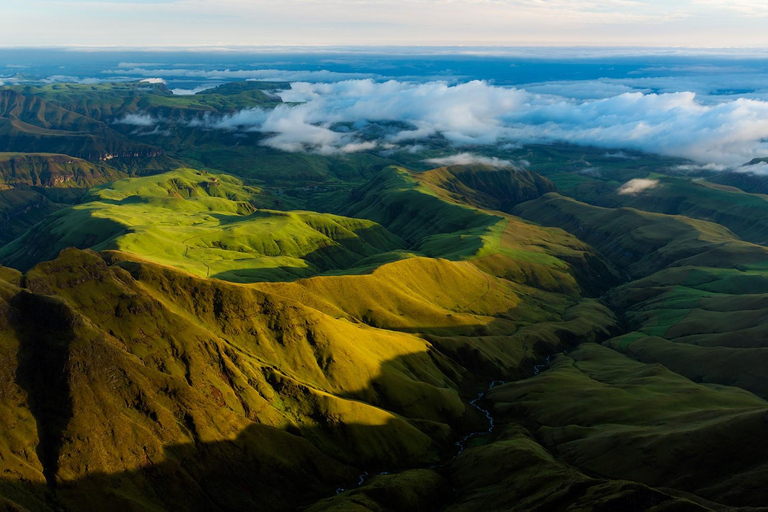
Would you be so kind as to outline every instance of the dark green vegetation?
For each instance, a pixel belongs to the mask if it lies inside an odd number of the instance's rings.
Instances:
[[[132,113],[170,120],[275,105],[276,84],[234,83],[190,97],[174,97],[162,84],[128,83],[5,88],[2,120],[8,127],[0,163],[0,414],[0,508],[7,510],[211,510],[688,511],[763,510],[768,500],[768,265],[766,199],[756,178],[680,174],[670,159],[567,146],[535,146],[498,153],[499,158],[529,160],[530,170],[473,165],[432,169],[411,153],[326,156],[278,152],[259,145],[259,136],[207,131],[168,121],[162,135],[117,122]],[[620,194],[620,186],[637,178],[652,186]],[[440,141],[426,149],[426,157],[439,156]]]

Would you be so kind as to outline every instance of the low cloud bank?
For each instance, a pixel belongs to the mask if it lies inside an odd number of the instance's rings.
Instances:
[[[172,94],[179,96],[189,96],[194,95],[217,87],[221,84],[216,84],[212,85],[202,85],[191,89],[181,88],[177,88],[171,89]]]
[[[152,127],[156,125],[159,121],[158,119],[149,114],[137,113],[133,114],[127,114],[122,118],[116,121],[115,120],[115,124],[120,124],[139,127]]]
[[[715,104],[703,103],[691,92],[652,94],[625,92],[607,98],[582,100],[558,95],[533,93],[522,89],[498,87],[479,81],[453,85],[444,82],[412,83],[395,81],[379,82],[368,79],[323,83],[296,82],[279,95],[288,103],[272,110],[250,109],[219,118],[206,118],[193,121],[199,126],[215,129],[268,133],[263,144],[287,151],[312,151],[321,153],[350,152],[402,144],[413,145],[435,136],[443,137],[458,147],[470,145],[513,145],[540,142],[564,142],[602,147],[609,151],[634,150],[689,159],[699,163],[735,166],[768,154],[768,102],[752,99],[727,100]]]
[[[230,69],[214,70],[179,68],[162,69],[158,68],[130,67],[123,66],[116,69],[104,70],[103,74],[124,76],[178,78],[218,79],[285,82],[296,81],[328,81],[349,80],[371,78],[380,78],[379,75],[368,73],[353,73],[337,72],[326,70],[309,71],[299,70],[281,70],[259,69],[254,70]]]
[[[515,167],[511,161],[494,157],[490,158],[466,152],[444,157],[424,160],[428,163],[440,166],[463,165],[479,164],[488,165],[496,167]]]
[[[632,179],[621,186],[617,189],[617,193],[621,195],[627,195],[636,196],[646,191],[656,188],[659,184],[659,180],[645,179]]]
[[[768,175],[768,162],[757,162],[759,163],[749,164],[733,170],[736,172],[752,174],[762,176]]]

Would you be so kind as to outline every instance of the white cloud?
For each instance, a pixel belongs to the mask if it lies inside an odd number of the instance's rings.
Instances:
[[[678,165],[674,167],[674,170],[685,173],[688,172],[695,172],[710,171],[719,172],[729,170],[729,166],[720,164],[710,163],[708,164],[688,164]]]
[[[179,88],[175,88],[171,90],[172,94],[179,96],[188,96],[197,94],[204,91],[212,89],[218,87],[218,85],[202,85],[191,89]]]
[[[151,78],[147,78],[140,81],[144,83],[155,84],[164,84],[166,83],[164,79],[162,78],[153,77]]]
[[[768,16],[768,4],[763,0],[694,0],[691,2],[695,5],[712,6],[727,11],[731,11],[742,15],[751,17],[755,16],[762,17]]]
[[[151,127],[156,125],[159,121],[159,120],[149,114],[133,113],[135,114],[127,114],[122,118],[116,121],[115,120],[115,124],[122,124],[131,126],[142,127]]]
[[[458,147],[468,145],[515,145],[537,142],[564,142],[602,147],[610,151],[633,150],[685,158],[704,164],[739,165],[756,157],[768,156],[768,102],[750,99],[738,99],[704,104],[691,92],[659,94],[625,93],[605,98],[583,100],[549,94],[534,94],[526,90],[493,86],[480,80],[451,86],[444,82],[412,83],[393,81],[378,83],[372,80],[350,80],[333,83],[293,83],[290,89],[279,94],[284,101],[298,104],[283,104],[272,110],[252,109],[216,119],[201,119],[194,123],[218,129],[251,131],[269,134],[264,144],[288,151],[316,151],[328,153],[371,138],[364,135],[375,126],[377,139],[390,144],[417,143],[436,136],[443,137]]]
[[[604,154],[604,158],[621,159],[625,160],[634,159],[638,159],[636,158],[638,157],[629,155],[623,151],[618,151],[614,152],[608,152]]]
[[[380,76],[369,73],[343,73],[326,70],[310,71],[275,70],[263,69],[248,70],[238,69],[208,70],[182,68],[164,69],[135,67],[136,68],[124,68],[105,70],[105,74],[124,76],[146,76],[151,77],[162,76],[168,78],[194,78],[263,81],[275,81],[279,82],[300,81],[319,82],[371,78],[376,78]]]
[[[425,162],[439,166],[465,165],[478,164],[487,165],[495,167],[513,167],[512,161],[501,159],[494,157],[487,157],[466,152],[449,156],[425,160]]]
[[[139,63],[135,62],[121,62],[116,66],[119,68],[125,68],[148,67],[159,66],[162,64],[157,63],[143,62]]]
[[[617,189],[617,193],[621,195],[630,195],[635,196],[652,189],[656,188],[659,184],[659,180],[645,179],[632,179],[621,186]]]
[[[747,165],[734,169],[735,172],[752,174],[757,175],[763,176],[768,175],[768,162],[758,162],[758,163]]]

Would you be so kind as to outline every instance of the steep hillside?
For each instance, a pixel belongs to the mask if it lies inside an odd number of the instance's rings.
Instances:
[[[21,153],[0,153],[0,224],[0,244],[8,243],[54,212],[78,201],[85,194],[88,187],[121,178],[124,174],[104,164],[93,164],[86,161],[65,155]]]
[[[0,250],[0,262],[24,270],[42,261],[53,259],[64,247],[122,250],[147,260],[169,265],[200,275],[238,282],[289,280],[324,273],[357,273],[371,270],[387,262],[420,255],[458,260],[468,259],[489,273],[547,290],[577,295],[580,288],[595,292],[615,278],[611,270],[589,247],[560,231],[541,229],[514,218],[448,202],[429,193],[414,181],[406,171],[392,170],[391,180],[374,179],[361,193],[361,200],[348,210],[355,217],[299,211],[286,212],[269,209],[278,199],[257,188],[246,186],[233,177],[183,169],[154,176],[122,180],[95,188],[75,206],[57,211]],[[471,227],[462,231],[450,231],[460,224]],[[417,203],[420,217],[411,218]],[[410,188],[399,188],[400,179]],[[408,219],[408,225],[399,225],[402,219]]]
[[[415,175],[416,180],[424,184],[441,197],[462,203],[486,209],[510,212],[515,205],[537,198],[556,189],[553,183],[547,179],[528,170],[508,168],[499,169],[485,165],[467,165],[465,166],[453,166],[436,169]]]
[[[191,95],[175,95],[165,84],[136,81],[99,84],[53,84],[39,87],[29,86],[17,86],[12,89],[26,96],[33,96],[62,107],[84,116],[104,122],[109,122],[130,114],[140,112],[161,116],[169,120],[209,113],[225,113],[258,106],[268,107],[280,103],[281,99],[270,92],[288,87],[288,84],[267,82],[238,82],[226,84]]]
[[[762,195],[746,193],[736,188],[687,177],[673,176],[657,176],[650,181],[651,187],[639,193],[623,193],[621,187],[625,184],[612,181],[605,182],[594,180],[572,189],[567,192],[570,196],[587,203],[605,207],[629,207],[641,210],[672,215],[683,215],[693,218],[717,223],[728,228],[741,238],[755,243],[768,244],[768,198]]]
[[[182,98],[162,84],[136,83],[17,86],[0,88],[0,147],[41,153],[0,153],[0,263],[0,370],[0,509],[18,511],[406,511],[768,511],[768,455],[763,441],[768,431],[768,258],[764,209],[760,178],[714,177],[674,158],[552,144],[513,149],[468,148],[484,157],[529,162],[531,170],[470,165],[428,169],[429,162],[455,152],[449,140],[431,137],[418,148],[329,154],[280,152],[264,144],[266,133],[210,129],[217,117],[243,108],[276,106],[278,84],[241,81]]]
[[[149,177],[124,180],[93,189],[78,205],[58,211],[10,244],[0,249],[1,257],[8,265],[26,269],[39,262],[54,258],[59,251],[67,247],[125,250],[158,262],[175,266],[203,276],[213,276],[235,281],[248,281],[298,277],[332,269],[350,268],[367,257],[399,249],[402,242],[375,223],[309,212],[284,212],[262,208],[272,201],[255,188],[245,186],[235,178],[184,169]]]
[[[10,187],[17,187],[22,186],[52,188],[87,188],[126,177],[125,174],[105,164],[94,164],[81,159],[65,155],[24,153],[0,153],[0,179],[2,183]]]
[[[395,468],[440,460],[460,433],[483,422],[462,398],[482,383],[449,355],[415,334],[370,327],[357,321],[358,305],[340,293],[334,316],[326,305],[304,301],[300,289],[318,289],[313,285],[236,285],[199,278],[112,252],[107,261],[94,253],[69,250],[53,261],[34,268],[21,281],[18,274],[8,271],[4,285],[3,337],[7,372],[2,374],[3,420],[9,427],[0,439],[0,450],[9,461],[0,490],[5,499],[31,509],[100,509],[106,506],[129,509],[239,510],[246,506],[280,511],[332,493],[334,488],[355,481],[362,468]],[[473,304],[471,313],[453,299],[441,299],[426,291],[421,300],[424,308],[447,311],[478,323],[492,323],[494,316],[514,309],[515,298],[500,280],[493,296]],[[547,345],[534,331],[519,338],[517,367]],[[483,283],[457,279],[453,297],[473,295]],[[471,267],[443,261],[431,273],[478,272]],[[555,345],[570,328],[553,315],[550,330]],[[434,277],[416,271],[411,286],[427,291]],[[416,332],[423,316],[417,311],[404,310],[405,319]],[[336,288],[332,282],[365,277],[321,278],[320,287]],[[413,261],[396,263],[386,275],[402,274],[399,266],[417,264]],[[602,329],[610,328],[611,316],[605,311]],[[443,326],[449,330],[461,322],[446,321]],[[363,283],[360,290],[383,286]]]
[[[133,141],[115,131],[104,123],[71,111],[35,96],[25,96],[13,90],[0,88],[0,151],[15,152],[53,153],[70,155],[93,161],[107,161],[115,158],[150,157],[160,156],[164,151],[156,147]]]
[[[428,256],[471,261],[490,273],[542,288],[576,294],[579,287],[588,294],[598,295],[612,283],[618,282],[618,276],[590,247],[560,230],[543,228],[499,212],[490,212],[442,197],[405,169],[390,166],[350,195],[350,204],[343,210],[347,215],[371,219],[405,240],[410,249]]]

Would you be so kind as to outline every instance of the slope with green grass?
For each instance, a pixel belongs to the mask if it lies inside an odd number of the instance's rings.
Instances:
[[[17,86],[10,88],[24,95],[40,98],[84,116],[105,122],[112,121],[128,114],[140,112],[163,116],[167,119],[180,119],[184,115],[197,115],[207,113],[228,113],[247,108],[260,106],[271,107],[282,102],[272,92],[285,88],[289,84],[268,82],[238,82],[221,85],[193,95],[176,95],[164,84],[159,84],[137,81],[96,84],[53,84],[41,86]]]
[[[728,228],[744,240],[765,245],[768,241],[768,214],[768,199],[765,195],[747,193],[735,188],[711,183],[700,178],[652,175],[657,182],[655,186],[640,193],[634,194],[620,193],[619,182],[594,180],[582,186],[568,191],[568,195],[589,204],[607,207],[628,207],[641,210],[672,215],[680,215],[717,223]]]
[[[212,276],[234,281],[250,281],[300,277],[332,269],[351,268],[367,257],[400,249],[403,242],[373,222],[310,212],[284,212],[267,209],[272,200],[256,188],[245,186],[235,178],[183,169],[154,176],[118,181],[92,190],[78,205],[57,212],[2,249],[0,258],[11,266],[25,268],[54,257],[63,248],[70,247],[124,250],[163,264],[172,265],[201,276]]]
[[[94,164],[81,159],[59,154],[8,153],[0,153],[0,178],[6,187],[16,187],[23,186],[49,188],[88,188],[126,177],[125,173],[117,170],[104,163]]]
[[[614,271],[587,245],[558,229],[547,229],[524,222],[520,218],[459,203],[430,188],[422,178],[402,168],[391,167],[384,170],[363,186],[353,191],[350,196],[350,205],[343,210],[348,215],[374,220],[405,240],[410,250],[417,251],[428,256],[471,261],[490,273],[550,290],[576,294],[579,287],[589,294],[597,293],[617,279]],[[505,174],[501,179],[511,191],[519,188],[520,174]],[[453,168],[453,173],[462,174],[461,168]],[[468,168],[467,173],[472,174],[478,169]],[[530,193],[535,195],[540,190],[532,189]]]
[[[538,313],[532,303],[516,314],[521,286],[498,279],[487,293],[488,279],[472,265],[441,260],[413,259],[386,265],[371,276],[318,277],[303,283],[240,285],[197,277],[118,252],[104,254],[69,250],[27,272],[22,282],[18,273],[6,272],[3,330],[9,374],[0,374],[4,390],[1,421],[16,426],[0,439],[0,453],[13,454],[0,488],[4,498],[31,509],[111,507],[203,510],[251,507],[285,510],[332,493],[335,487],[352,484],[363,469],[408,467],[442,460],[462,431],[480,428],[481,418],[463,401],[488,377],[469,374],[455,353],[414,334],[437,330],[471,346],[482,342],[491,355],[500,342],[518,346],[517,360],[497,361],[496,373],[503,376],[567,338],[573,327],[555,311],[576,300],[542,296]],[[388,305],[368,298],[397,321],[379,313],[380,327],[372,327],[359,300],[378,290],[391,301]],[[410,289],[397,293],[386,286],[397,277],[408,277]],[[488,325],[495,335],[479,339],[465,327]],[[514,325],[515,315],[521,324],[534,321],[536,330]],[[443,278],[451,278],[452,287],[441,292]],[[518,330],[514,343],[502,335]],[[603,311],[605,327],[610,328],[611,316]],[[549,328],[538,320],[548,314]]]
[[[122,157],[154,157],[163,154],[159,148],[129,139],[102,122],[74,112],[35,96],[26,96],[8,88],[0,88],[0,151],[11,152],[24,152],[53,153],[71,155],[94,161],[104,161]]]
[[[768,249],[762,246],[764,197],[744,192],[759,179],[736,180],[742,189],[670,173],[678,160],[562,145],[487,150],[487,157],[530,162],[535,171],[472,165],[429,169],[427,160],[454,151],[445,140],[430,140],[424,153],[325,155],[278,152],[261,144],[264,134],[201,130],[187,122],[251,107],[272,108],[276,84],[232,83],[189,97],[173,96],[163,84],[135,83],[4,88],[0,142],[88,156],[92,162],[53,153],[0,155],[1,260],[26,272],[0,267],[0,508],[35,510],[598,510],[765,510],[768,454],[763,446],[768,408]],[[658,179],[658,185],[634,195],[617,193],[618,186],[634,178]],[[152,127],[119,123],[127,114],[144,115]],[[202,170],[177,168],[177,158]]]
[[[551,181],[529,170],[510,168],[496,168],[486,165],[463,165],[435,169],[415,175],[416,180],[424,184],[441,197],[445,199],[486,209],[510,212],[515,205],[537,198],[546,193],[556,191],[555,186]]]

